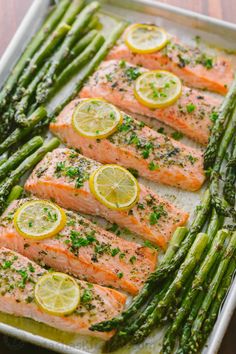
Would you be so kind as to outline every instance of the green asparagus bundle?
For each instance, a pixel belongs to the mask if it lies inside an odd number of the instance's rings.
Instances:
[[[207,215],[210,210],[210,194],[208,190],[207,190],[204,195],[201,206],[197,208],[196,216],[190,228],[189,232],[185,238],[181,246],[172,259],[162,263],[150,276],[139,293],[134,299],[130,306],[118,316],[110,320],[99,323],[91,326],[91,330],[105,331],[109,331],[115,328],[118,328],[122,326],[122,324],[132,316],[136,314],[137,312],[149,297],[160,283],[165,279],[172,273],[178,269],[188,252],[193,243],[196,236],[201,230],[207,218]]]
[[[20,179],[25,173],[36,165],[45,156],[47,152],[51,151],[57,147],[59,146],[60,142],[57,138],[52,138],[49,142],[45,142],[42,146],[31,155],[26,158],[16,169],[12,171],[9,175],[0,185],[0,212],[2,213],[4,210],[7,204],[7,198],[13,186],[17,184]]]
[[[50,64],[49,70],[45,76],[43,82],[39,84],[37,91],[37,95],[36,99],[39,104],[46,101],[48,95],[48,91],[55,81],[56,77],[56,72],[60,64],[68,55],[72,49],[74,45],[81,37],[84,29],[88,24],[92,17],[99,7],[99,2],[93,2],[86,6],[81,12],[72,26],[65,39],[61,45],[58,49]]]
[[[36,73],[41,67],[47,58],[51,56],[53,52],[69,31],[78,14],[81,10],[84,4],[84,0],[75,0],[71,2],[69,1],[70,6],[68,7],[66,12],[61,20],[57,26],[40,48],[31,59],[28,65],[21,76],[18,82],[18,87],[16,92],[13,98],[17,101],[21,98],[25,91],[28,85],[32,78],[32,75]]]
[[[70,63],[58,78],[55,87],[55,91],[59,88],[63,86],[71,77],[77,73],[80,68],[81,68],[88,62],[92,59],[99,49],[104,42],[104,37],[100,34],[98,33],[92,41],[80,55]]]
[[[212,129],[211,134],[207,148],[204,154],[204,166],[205,170],[206,170],[212,167],[214,163],[216,158],[219,145],[224,132],[225,127],[232,112],[235,106],[236,98],[236,78],[235,78],[225,98],[219,111],[218,117]]]
[[[219,290],[213,303],[212,303],[208,314],[206,320],[205,320],[201,329],[202,334],[202,338],[200,339],[199,337],[199,347],[202,346],[212,330],[217,319],[222,303],[226,296],[231,284],[236,267],[236,254],[234,254],[230,261],[230,263],[226,272],[223,277],[223,278],[219,287]]]
[[[0,92],[0,112],[2,112],[7,103],[10,94],[13,90],[23,70],[29,61],[40,46],[46,39],[55,28],[61,19],[66,10],[70,4],[70,0],[62,0],[55,8],[51,13],[39,30],[30,42],[26,49],[24,51],[21,57],[8,77],[5,83]]]
[[[199,295],[199,291],[202,287],[211,269],[219,256],[219,252],[220,252],[226,238],[229,234],[229,232],[225,230],[220,230],[217,234],[213,241],[211,246],[200,267],[196,274],[190,289],[187,295],[178,310],[174,320],[172,324],[168,330],[165,336],[163,344],[163,353],[167,354],[172,352],[174,348],[177,334],[186,317],[189,313],[191,309],[193,303],[196,298]],[[212,238],[212,235],[209,236]]]
[[[218,289],[222,279],[226,271],[231,258],[234,254],[236,249],[236,231],[232,235],[228,245],[223,253],[223,258],[220,263],[215,275],[212,280],[207,293],[200,308],[198,313],[192,326],[191,333],[191,337],[189,347],[193,353],[199,351],[199,341],[201,344],[201,338],[202,334],[201,331],[202,325],[205,319],[206,319],[207,313],[211,305],[216,298]]]
[[[164,317],[167,310],[177,293],[181,289],[188,278],[194,270],[200,260],[206,246],[208,242],[208,238],[207,234],[203,233],[199,233],[193,243],[184,261],[181,265],[173,281],[170,286],[167,290],[162,300],[158,304],[152,313],[148,316],[147,320],[136,332],[132,338],[132,343],[139,343],[143,341],[150,333],[153,329],[155,325],[159,324],[160,320]]]
[[[153,311],[161,299],[162,299],[170,285],[173,279],[170,278],[164,285],[162,290],[156,294],[154,296],[141,314],[134,320],[133,319],[127,320],[126,325],[120,331],[118,330],[114,336],[106,344],[104,350],[106,352],[114,351],[123,346],[130,341],[131,337],[145,321],[148,317]],[[188,231],[186,227],[178,227],[172,237],[168,249],[160,263],[168,262],[172,259],[175,253],[180,247],[181,243],[186,235]]]

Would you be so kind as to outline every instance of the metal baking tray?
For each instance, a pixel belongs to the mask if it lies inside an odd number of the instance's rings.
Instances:
[[[104,28],[108,29],[112,24],[106,14],[110,14],[117,18],[121,18],[131,21],[155,23],[166,28],[170,33],[175,34],[188,43],[194,44],[194,36],[200,36],[203,40],[200,45],[209,51],[221,53],[221,48],[236,51],[236,25],[165,4],[160,3],[154,0],[101,0],[104,23]],[[0,313],[0,332],[61,353],[78,354],[100,353],[101,341],[93,338],[66,333],[28,319],[24,319]],[[21,54],[30,38],[41,24],[52,1],[48,0],[34,0],[32,5],[0,61],[0,83],[4,82],[9,72]],[[230,320],[236,306],[236,277],[225,300],[213,331],[204,349],[202,354],[213,354],[217,352]],[[190,212],[192,217],[194,208],[198,203],[204,189],[197,193],[184,192],[177,189],[142,180],[142,182],[170,200],[176,205]],[[155,354],[159,351],[160,341],[164,332],[157,329],[143,344],[133,347],[127,347],[118,351],[119,353],[146,354]],[[75,77],[67,86],[65,90],[70,90],[76,80]],[[55,100],[61,100],[65,93],[63,90]],[[193,146],[197,146],[186,138],[184,142]],[[230,55],[234,64],[236,56]],[[157,122],[149,121],[150,124],[156,126]],[[133,237],[125,234],[122,237]]]

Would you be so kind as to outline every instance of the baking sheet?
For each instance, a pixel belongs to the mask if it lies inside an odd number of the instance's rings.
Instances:
[[[217,47],[236,50],[236,25],[213,19],[153,1],[131,0],[111,0],[109,1],[101,1],[103,5],[101,19],[104,25],[103,32],[105,33],[116,19],[110,19],[108,15],[113,14],[118,18],[123,18],[130,21],[155,23],[166,28],[170,32],[190,44],[196,45],[196,35],[202,38],[198,44],[210,53],[222,53]],[[65,333],[28,319],[24,319],[0,313],[0,331],[62,353],[99,353],[102,341],[88,337]],[[0,83],[4,80],[25,46],[29,39],[40,25],[50,5],[50,0],[35,0],[32,6],[0,62]],[[177,206],[191,213],[192,219],[194,207],[198,204],[204,189],[197,193],[188,192],[139,179],[141,182],[168,199]],[[229,293],[216,325],[203,354],[211,354],[216,353],[236,304],[236,280]],[[118,353],[146,354],[157,353],[159,348],[163,332],[157,329],[147,339],[143,344],[121,349]],[[58,95],[47,108],[51,110],[64,96],[68,91],[72,90],[77,78],[75,77]],[[135,240],[137,242],[143,242],[132,234],[122,233],[122,237]],[[155,120],[147,120],[148,124],[156,128],[160,126]],[[181,141],[192,146],[198,145],[185,138]],[[235,62],[235,55],[228,55]],[[224,56],[229,54],[224,51]],[[104,227],[104,222],[99,219]],[[170,130],[165,127],[166,132]]]

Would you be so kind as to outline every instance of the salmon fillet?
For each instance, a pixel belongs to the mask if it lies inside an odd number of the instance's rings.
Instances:
[[[227,58],[221,57],[211,57],[197,47],[192,47],[182,42],[177,38],[171,35],[167,44],[163,49],[153,53],[145,54],[134,53],[127,47],[122,38],[120,40],[112,49],[107,56],[107,60],[115,59],[128,61],[133,64],[145,67],[150,70],[168,70],[180,77],[187,86],[203,89],[205,89],[225,95],[233,79],[233,71],[231,63]]]
[[[81,291],[81,301],[75,312],[70,315],[64,316],[57,316],[46,313],[40,308],[35,301],[34,292],[35,284],[43,274],[48,273],[45,269],[21,255],[5,248],[0,248],[0,311],[6,313],[22,317],[30,318],[34,320],[48,325],[63,331],[72,332],[99,337],[103,339],[109,339],[113,333],[92,332],[88,329],[91,325],[102,320],[106,320],[112,318],[121,312],[124,306],[127,297],[115,290],[77,280]]]
[[[128,229],[133,232],[163,247],[165,247],[172,234],[177,227],[184,224],[187,220],[188,214],[178,209],[165,200],[161,198],[143,185],[140,185],[140,195],[138,203],[129,211],[119,211],[110,209],[96,200],[90,190],[88,180],[91,173],[102,165],[101,164],[85,157],[72,150],[64,148],[59,148],[47,154],[43,160],[38,164],[25,184],[25,189],[37,196],[46,199],[51,199],[63,207],[82,212],[86,214],[97,215]]]
[[[73,129],[72,122],[73,111],[80,100],[76,99],[68,104],[54,121],[50,125],[50,130],[60,138],[65,143],[70,147],[79,149],[82,154],[86,156],[102,163],[116,163],[122,165],[127,168],[131,168],[137,170],[139,175],[149,179],[155,182],[160,182],[169,185],[192,191],[198,190],[202,185],[204,181],[203,159],[201,154],[198,150],[188,147],[157,132],[137,121],[130,116],[123,114],[123,122],[116,132],[107,138],[99,140],[85,137],[80,135]]]
[[[14,226],[13,219],[14,214],[18,207],[27,201],[26,198],[11,204],[4,213],[1,218],[0,225],[0,247],[6,247],[15,251],[41,264],[46,265],[60,271],[71,274],[84,280],[102,285],[109,286],[124,290],[134,295],[139,291],[147,277],[155,268],[157,257],[156,251],[133,242],[127,241],[118,237],[114,234],[104,230],[85,218],[70,211],[65,210],[67,220],[67,224],[63,230],[56,236],[35,242],[34,240],[22,237],[17,231]]]
[[[80,98],[101,97],[118,106],[125,111],[131,113],[136,113],[153,118],[165,123],[170,126],[202,144],[206,145],[210,134],[210,130],[212,126],[211,116],[216,114],[218,108],[221,102],[221,98],[215,97],[210,94],[183,86],[181,97],[171,106],[161,109],[152,109],[141,104],[134,96],[134,89],[135,79],[142,73],[148,70],[126,63],[115,60],[111,60],[102,63],[97,71],[91,77],[80,93]]]

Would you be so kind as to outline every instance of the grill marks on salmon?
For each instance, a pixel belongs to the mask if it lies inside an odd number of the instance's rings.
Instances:
[[[106,139],[97,140],[81,136],[74,129],[72,123],[72,117],[74,109],[80,100],[77,99],[69,103],[58,116],[55,121],[50,124],[50,130],[60,138],[65,143],[70,147],[78,149],[86,156],[102,163],[116,163],[128,168],[136,169],[140,175],[155,182],[160,182],[169,185],[192,191],[198,190],[202,185],[204,181],[203,160],[202,155],[198,150],[188,147],[157,132],[151,129],[142,123],[137,121],[130,116],[123,114],[123,122],[116,132]]]
[[[130,211],[119,211],[110,209],[96,200],[90,190],[88,180],[91,173],[102,165],[101,164],[85,157],[72,150],[59,148],[50,153],[38,164],[29,178],[25,185],[25,189],[37,196],[46,199],[51,199],[63,207],[82,212],[86,214],[97,215],[128,229],[133,232],[152,242],[164,247],[174,231],[179,226],[185,224],[188,218],[188,214],[178,209],[167,201],[160,197],[144,186],[140,184],[140,194],[139,201]]]
[[[181,78],[186,85],[191,87],[204,89],[225,95],[233,79],[233,71],[231,63],[227,58],[221,57],[211,57],[196,47],[195,48],[183,43],[175,37],[171,36],[166,46],[161,50],[153,53],[145,54],[133,53],[126,45],[122,39],[112,49],[108,55],[107,60],[115,59],[127,61],[135,65],[142,66],[150,70],[167,70],[172,72]]]
[[[165,123],[170,126],[202,144],[206,145],[210,134],[210,130],[212,126],[212,122],[211,118],[217,111],[221,102],[221,98],[215,97],[210,94],[183,86],[181,97],[171,106],[161,109],[151,109],[138,102],[134,95],[134,91],[135,79],[141,74],[148,70],[126,63],[120,62],[116,60],[110,60],[102,63],[99,68],[92,76],[80,93],[81,98],[101,97],[118,106],[125,111],[131,113],[136,113],[153,118]]]
[[[99,337],[103,339],[109,339],[113,333],[92,332],[88,329],[91,325],[102,320],[108,320],[119,314],[122,310],[126,300],[126,296],[114,290],[78,280],[77,281],[81,290],[81,301],[75,312],[70,315],[64,316],[55,316],[47,313],[40,309],[35,301],[34,292],[35,284],[43,274],[48,273],[45,269],[21,255],[5,248],[0,248],[0,311],[6,313],[22,317],[30,318],[34,320],[51,326],[60,330]],[[83,300],[85,292],[90,295],[85,297],[87,301]]]
[[[65,210],[67,220],[67,224],[63,230],[57,235],[43,240],[37,241],[27,238],[22,237],[17,231],[14,226],[13,219],[14,214],[18,207],[28,200],[23,199],[12,203],[3,214],[0,221],[0,247],[6,247],[15,251],[41,264],[46,265],[60,271],[71,274],[84,280],[102,285],[109,286],[124,290],[134,295],[139,291],[147,277],[155,268],[157,257],[156,251],[133,242],[127,241],[95,225],[95,224],[81,216],[70,211]]]

